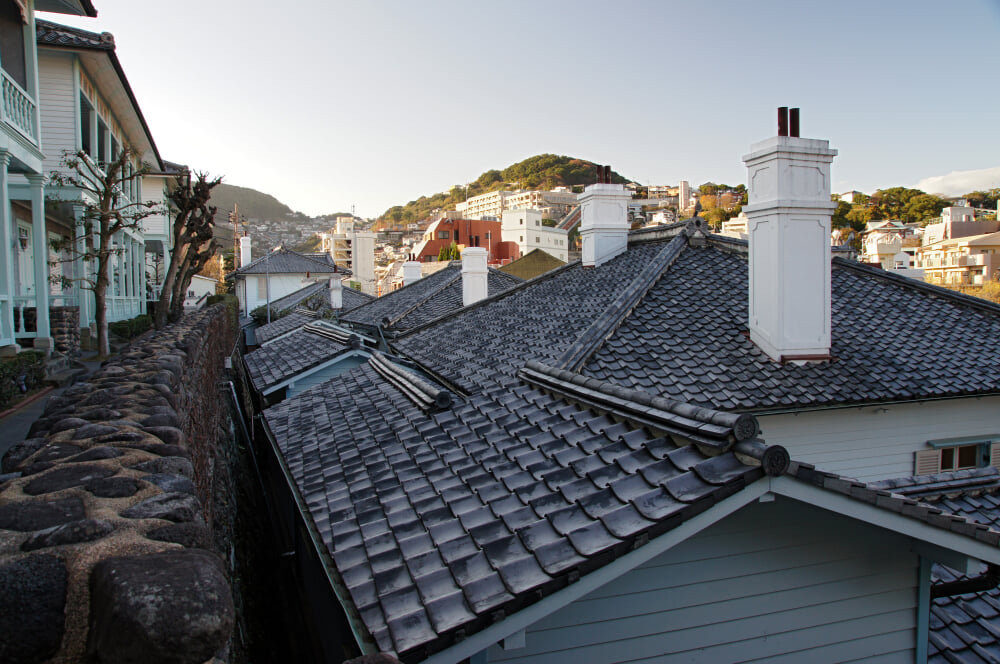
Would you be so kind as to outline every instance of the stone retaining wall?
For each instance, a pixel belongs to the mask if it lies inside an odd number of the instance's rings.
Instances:
[[[50,307],[50,328],[55,350],[61,353],[74,357],[80,354],[81,348],[79,317],[79,307],[61,306],[59,307]]]
[[[0,480],[0,662],[11,664],[42,662],[160,663],[200,663],[214,658],[225,659],[234,619],[231,592],[222,561],[214,551],[228,552],[227,533],[231,519],[227,450],[219,446],[221,423],[225,415],[218,388],[223,361],[234,336],[222,304],[187,315],[177,324],[139,338],[123,354],[110,360],[88,380],[51,399],[27,439],[4,455]]]

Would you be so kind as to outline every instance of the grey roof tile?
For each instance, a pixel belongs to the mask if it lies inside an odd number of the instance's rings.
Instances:
[[[308,256],[282,247],[268,253],[247,265],[234,271],[232,275],[267,274],[304,274],[308,273],[325,274],[339,273],[345,276],[350,276],[351,272],[344,267],[336,266],[328,255],[322,259]]]
[[[283,338],[276,340],[244,357],[254,387],[261,392],[279,383],[348,351],[349,347],[327,338],[304,330],[298,330]]]

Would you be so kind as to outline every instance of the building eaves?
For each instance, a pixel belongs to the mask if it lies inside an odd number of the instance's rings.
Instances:
[[[154,139],[122,66],[116,55],[114,37],[109,33],[95,33],[57,24],[36,18],[36,40],[39,45],[76,50],[105,52],[126,94],[152,150],[156,161],[154,168],[164,171],[164,163],[160,155]]]
[[[315,334],[303,328],[276,340],[244,356],[244,360],[255,389],[261,393],[266,393],[272,388],[297,375],[352,349],[352,345],[345,344],[320,334]]]
[[[332,274],[336,273],[342,276],[351,276],[351,272],[345,268],[326,262],[322,262],[285,248],[281,248],[266,254],[247,265],[234,271],[230,276],[253,274],[290,274],[305,273]]]

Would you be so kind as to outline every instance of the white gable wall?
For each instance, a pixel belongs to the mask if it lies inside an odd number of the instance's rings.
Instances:
[[[908,476],[915,474],[915,452],[929,449],[926,441],[974,436],[1000,435],[1000,396],[899,404],[892,404],[759,416],[763,439],[768,445],[784,445],[794,460],[810,463],[823,470],[866,481]]]
[[[42,147],[45,155],[44,168],[45,173],[61,168],[64,151],[74,151],[78,149],[77,134],[77,100],[79,93],[74,81],[74,56],[68,54],[47,52],[43,50],[38,53],[39,73],[39,106],[42,131]]]
[[[754,503],[605,586],[527,628],[524,647],[505,651],[496,645],[489,649],[489,662],[604,664],[615,662],[760,662],[845,661],[913,662],[915,657],[918,560],[904,537],[781,497],[770,503]]]
[[[247,290],[247,313],[251,312],[257,307],[266,305],[269,296],[271,302],[297,291],[308,285],[305,281],[306,277],[305,273],[297,274],[270,274],[270,295],[266,286],[268,282],[266,274],[253,274],[245,275],[245,279],[251,282]]]

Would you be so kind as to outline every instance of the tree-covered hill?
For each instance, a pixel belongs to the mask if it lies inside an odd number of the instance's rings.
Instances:
[[[386,211],[379,220],[382,227],[425,220],[438,210],[453,209],[456,204],[470,198],[490,191],[522,189],[551,189],[559,186],[580,187],[597,182],[597,165],[587,160],[554,154],[539,154],[500,170],[493,169],[485,171],[474,181],[465,185],[454,185],[449,191],[421,197],[404,205],[397,205]],[[625,183],[630,181],[612,170],[612,183]]]
[[[271,220],[288,218],[295,214],[292,209],[271,195],[249,188],[222,183],[212,191],[211,204],[217,207],[218,211],[217,217],[224,219],[226,214],[238,203],[241,216],[251,219],[266,219]]]

